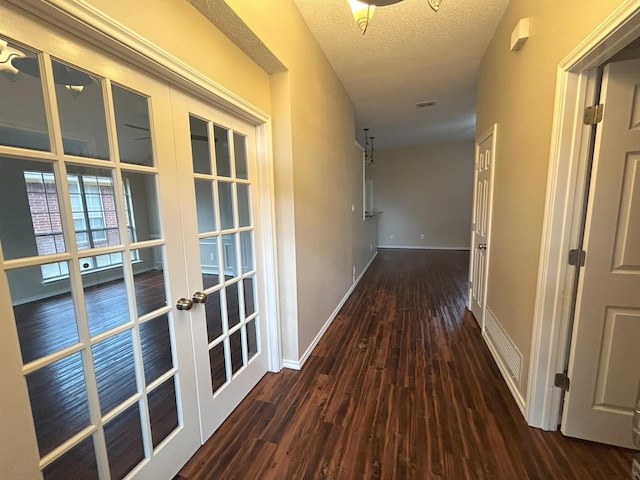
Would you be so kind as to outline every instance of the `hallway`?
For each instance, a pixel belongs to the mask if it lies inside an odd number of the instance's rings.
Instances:
[[[382,250],[301,371],[285,370],[278,374],[267,374],[222,426],[180,471],[177,480],[232,479],[327,479],[349,480],[359,478],[404,479],[629,479],[632,451],[567,438],[558,433],[528,428],[494,362],[470,313],[466,311],[468,252],[440,251]]]

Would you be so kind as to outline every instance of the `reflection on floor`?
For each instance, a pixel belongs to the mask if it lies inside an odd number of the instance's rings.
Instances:
[[[139,337],[145,385],[149,386],[174,367],[168,314],[154,315],[139,326],[137,335],[130,327],[112,336],[108,332],[131,322],[125,283],[122,278],[84,289],[85,307],[90,337],[100,336],[108,337],[92,343],[89,355],[74,353],[26,376],[41,456],[46,455],[92,423],[89,417],[87,392],[83,362],[91,362],[94,368],[102,417],[140,391],[136,376],[134,346]],[[24,363],[28,364],[45,356],[78,344],[79,338],[74,304],[70,292],[15,306],[14,311]],[[135,403],[104,426],[112,479],[121,479],[144,458],[139,404]],[[175,378],[170,376],[147,395],[153,447],[158,446],[178,425]],[[45,479],[78,480],[98,478],[93,439],[89,437],[44,470]],[[220,295],[224,295],[229,329],[240,322],[239,292],[237,282],[222,291],[211,292],[206,303],[206,317],[209,343],[219,339],[224,330]],[[135,296],[138,315],[146,315],[166,305],[165,284],[162,270],[137,273],[134,278]],[[214,392],[228,381],[223,342],[210,350],[211,378]],[[241,334],[239,330],[229,337],[230,371],[234,374],[243,364]],[[243,282],[247,301],[245,309],[249,314],[254,308],[252,281],[246,278]],[[247,341],[255,344],[255,326]],[[207,280],[212,285],[219,283],[216,276]]]
[[[135,373],[134,344],[139,337],[145,381],[147,386],[173,368],[170,332],[167,314],[153,316],[138,327],[139,335],[133,335],[130,328],[93,344],[90,355],[74,353],[28,375],[27,380],[40,452],[44,456],[92,423],[89,417],[86,382],[83,362],[92,362],[95,371],[101,414],[105,415],[128,399],[139,390]],[[28,363],[67,347],[77,344],[79,337],[74,306],[70,293],[15,306],[14,311],[24,363]],[[136,402],[104,427],[112,478],[122,478],[144,458],[139,408]],[[90,335],[94,336],[131,322],[124,280],[116,280],[86,288],[84,294]],[[148,400],[153,446],[157,445],[178,426],[174,379],[170,377],[151,391]],[[47,479],[97,478],[93,439],[89,437],[43,471]],[[134,281],[137,310],[141,316],[166,305],[163,271],[150,271],[135,275]]]

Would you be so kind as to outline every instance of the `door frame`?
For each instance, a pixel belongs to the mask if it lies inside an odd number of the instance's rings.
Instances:
[[[590,127],[582,125],[582,111],[593,99],[593,70],[634,39],[640,35],[640,0],[628,0],[621,5],[558,65],[551,145],[535,307],[525,416],[529,425],[548,430],[556,430],[560,419],[561,389],[554,386],[554,374],[563,371],[568,348],[566,340],[569,334],[571,295],[564,294],[571,291],[576,271],[567,262],[568,251],[576,246],[579,233],[583,197],[585,189],[584,174],[588,159]]]
[[[476,138],[475,143],[474,178],[471,238],[469,266],[469,282],[471,282],[473,275],[473,268],[476,253],[475,242],[475,235],[473,223],[476,217],[477,201],[476,190],[477,192],[477,181],[479,150],[481,144],[491,136],[491,160],[489,176],[490,182],[488,195],[486,244],[490,245],[492,215],[493,203],[495,160],[496,156],[495,153],[497,142],[497,125],[495,122],[490,128]],[[480,319],[476,319],[483,333],[485,332],[485,321],[486,303],[488,294],[487,283],[489,276],[490,247],[485,251],[484,290],[482,297],[482,313]],[[467,305],[468,309],[471,310],[472,293],[469,287]]]
[[[259,203],[259,213],[263,227],[262,243],[264,247],[262,269],[265,280],[265,325],[268,331],[268,355],[270,372],[279,372],[282,368],[281,332],[279,318],[277,255],[272,137],[272,119],[269,115],[154,44],[150,42],[90,5],[73,0],[7,0],[14,6],[40,18],[45,22],[65,30],[89,42],[119,59],[168,82],[212,105],[243,119],[256,128],[256,146],[258,161],[258,177],[256,181],[260,194]]]

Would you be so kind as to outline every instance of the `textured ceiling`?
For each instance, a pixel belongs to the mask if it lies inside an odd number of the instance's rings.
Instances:
[[[475,127],[475,112],[478,64],[509,0],[443,0],[437,13],[430,8],[426,0],[405,0],[398,4],[377,8],[365,35],[361,34],[354,20],[347,0],[293,0],[326,55],[355,105],[357,136],[362,143],[364,134],[361,128],[370,127],[369,135],[375,136],[376,149],[473,138]],[[436,100],[435,107],[417,108],[416,103],[426,100]]]
[[[211,22],[215,25],[231,40],[267,73],[272,74],[286,71],[286,68],[264,44],[246,25],[228,5],[222,0],[187,0]]]

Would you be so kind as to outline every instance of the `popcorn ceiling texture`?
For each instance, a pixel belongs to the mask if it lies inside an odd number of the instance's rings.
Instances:
[[[293,1],[353,102],[356,112],[356,135],[359,140],[364,127],[370,128],[370,135],[374,135],[377,149],[474,139],[477,77],[480,60],[506,7],[508,0],[443,0],[437,13],[430,8],[427,0],[405,0],[397,4],[377,8],[365,35],[361,34],[354,20],[347,0],[278,0],[283,2]],[[224,0],[187,0],[269,74],[287,71],[286,67],[250,29]],[[427,109],[416,109],[416,103],[435,99],[438,104]]]
[[[365,36],[361,34],[352,16],[347,0],[293,0],[345,87],[356,107],[358,132],[367,126],[376,138],[376,148],[423,144],[433,142],[472,139],[474,135],[477,74],[480,61],[509,0],[443,0],[437,13],[432,10],[426,0],[405,0],[398,4],[377,8]],[[437,105],[428,109],[416,109],[416,103],[426,100],[437,100]]]
[[[193,6],[230,39],[257,64],[268,74],[273,74],[283,72],[287,70],[281,62],[247,26],[223,0],[188,0]]]

